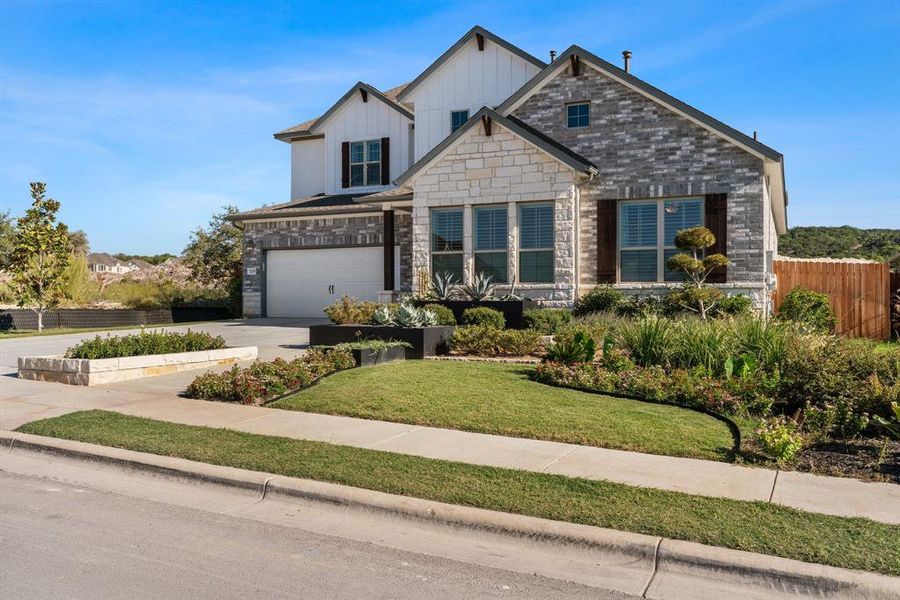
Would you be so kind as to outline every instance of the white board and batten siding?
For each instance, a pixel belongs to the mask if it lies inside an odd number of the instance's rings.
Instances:
[[[291,142],[291,200],[325,192],[325,141],[322,137],[306,140],[299,140]]]
[[[484,106],[496,107],[540,71],[539,67],[487,39],[484,43],[484,50],[479,52],[476,41],[473,37],[468,42],[426,79],[416,86],[402,102],[414,104],[415,122],[415,160],[419,159],[451,134],[451,111],[468,110],[471,116]]]
[[[364,300],[378,301],[378,292],[384,288],[383,276],[384,250],[382,246],[364,247],[325,248],[270,250],[266,252],[266,317],[296,317],[325,318],[324,309],[345,294]],[[394,264],[395,282],[399,276],[400,247],[395,247]]]
[[[373,186],[346,188],[341,188],[341,143],[346,142],[373,140],[385,137],[390,138],[390,176],[392,181],[409,167],[409,127],[412,122],[399,112],[370,94],[367,102],[362,102],[361,95],[357,93],[349,100],[321,126],[321,133],[324,133],[325,179],[325,194],[358,193],[367,193],[387,189],[391,186]]]

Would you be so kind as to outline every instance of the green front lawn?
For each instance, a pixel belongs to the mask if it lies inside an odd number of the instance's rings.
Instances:
[[[858,518],[844,518],[811,513],[772,504],[705,497],[605,482],[443,461],[325,443],[169,423],[101,411],[83,411],[24,425],[20,431],[289,476],[320,480],[401,495],[684,540],[842,567],[900,575],[900,527]]]
[[[529,366],[470,362],[434,361],[406,361],[372,368],[355,369],[335,374],[307,389],[269,405],[278,408],[348,416],[519,437],[547,440],[667,455],[719,460],[727,460],[735,442],[726,424],[708,415],[678,407],[616,398],[548,386],[528,380]]]
[[[141,328],[141,325],[123,325],[119,326],[75,328],[46,328],[39,332],[37,330],[25,329],[18,329],[0,330],[0,340],[5,339],[39,336],[45,336],[60,335],[78,333],[108,332],[122,330],[136,330]],[[196,322],[170,323],[150,324],[142,326],[146,329],[155,329],[166,328],[176,326],[187,326],[208,323],[211,321],[198,321]]]

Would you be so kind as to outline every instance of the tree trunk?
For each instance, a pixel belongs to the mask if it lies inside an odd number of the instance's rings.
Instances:
[[[38,311],[37,314],[37,320],[38,330],[39,334],[42,331],[43,327],[42,319],[43,315],[43,311]]]

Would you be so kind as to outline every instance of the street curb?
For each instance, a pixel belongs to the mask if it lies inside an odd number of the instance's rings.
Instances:
[[[324,482],[288,477],[68,440],[0,430],[0,442],[10,453],[18,448],[110,464],[165,475],[261,492],[261,499],[273,496],[296,498],[388,513],[414,520],[422,520],[535,540],[588,548],[614,555],[617,559],[610,562],[621,567],[624,558],[630,568],[647,572],[648,578],[642,589],[630,592],[654,599],[697,597],[697,590],[705,590],[703,597],[734,597],[734,590],[741,588],[741,598],[813,597],[842,597],[877,600],[896,598],[896,590],[900,588],[900,578],[868,572],[839,568],[689,542],[432,501]]]

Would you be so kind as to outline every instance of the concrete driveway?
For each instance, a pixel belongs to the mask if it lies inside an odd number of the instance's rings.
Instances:
[[[29,421],[64,414],[71,411],[93,408],[109,408],[135,402],[146,402],[177,397],[204,369],[92,387],[76,386],[18,379],[16,375],[18,356],[62,355],[67,348],[79,341],[99,335],[124,335],[140,331],[136,329],[105,332],[91,332],[0,340],[0,429],[13,429]],[[279,357],[290,359],[303,353],[309,341],[308,325],[324,321],[313,319],[247,319],[155,327],[171,331],[205,331],[214,335],[221,335],[229,346],[258,346],[260,359],[269,360]]]

